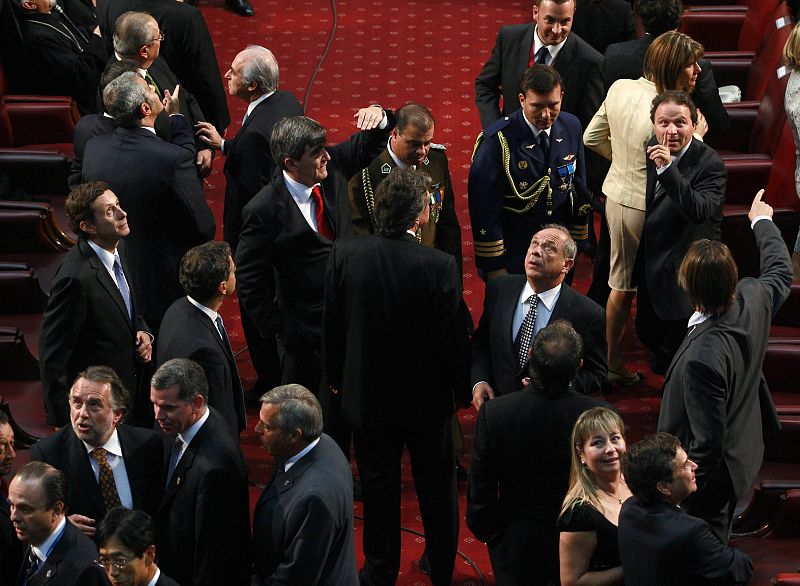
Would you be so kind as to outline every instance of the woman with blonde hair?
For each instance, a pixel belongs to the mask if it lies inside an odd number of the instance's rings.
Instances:
[[[647,176],[646,146],[653,133],[650,111],[652,100],[658,94],[668,90],[693,91],[700,68],[697,62],[704,52],[701,44],[682,33],[669,31],[656,38],[647,50],[644,62],[644,76],[636,80],[620,79],[610,87],[606,98],[584,133],[584,142],[586,146],[611,161],[611,167],[603,184],[603,192],[606,197],[605,212],[611,241],[609,285],[611,290],[606,307],[606,334],[608,346],[608,382],[625,387],[635,385],[643,379],[641,374],[627,370],[623,363],[622,348],[629,315],[636,288],[632,282],[633,270],[644,223]],[[700,115],[696,132],[701,138],[708,129],[705,119]]]
[[[797,152],[797,160],[795,173],[796,191],[800,198],[800,59],[800,22],[794,26],[783,51],[784,62],[792,71],[788,81],[784,99],[785,110],[792,129]],[[800,280],[800,230],[798,234],[792,255],[793,273],[794,280]]]
[[[631,494],[621,473],[621,461],[626,451],[623,421],[617,413],[606,407],[597,407],[584,412],[576,421],[571,438],[572,459],[569,488],[563,504],[558,524],[560,532],[560,577],[562,586],[597,585],[595,586],[623,584],[623,576],[617,541],[618,516],[623,503]]]

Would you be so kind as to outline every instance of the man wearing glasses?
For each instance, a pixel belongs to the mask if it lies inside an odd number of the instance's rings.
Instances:
[[[155,562],[156,553],[154,524],[152,519],[146,512],[118,507],[110,511],[99,525],[96,533],[100,556],[98,561],[105,569],[112,586],[179,586],[176,582],[162,573]]]

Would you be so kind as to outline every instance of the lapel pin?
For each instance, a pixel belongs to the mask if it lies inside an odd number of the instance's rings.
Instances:
[[[427,167],[430,164],[428,156],[427,158],[426,156],[423,162]]]
[[[558,138],[554,139],[559,143],[563,141],[563,138]]]
[[[526,145],[524,148],[529,150],[535,148],[536,145],[534,144],[530,144],[532,145]]]
[[[48,579],[52,577],[52,570],[49,569],[47,572],[46,576]]]

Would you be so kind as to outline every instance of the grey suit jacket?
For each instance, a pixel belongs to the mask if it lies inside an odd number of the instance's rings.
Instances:
[[[763,458],[763,430],[773,431],[777,422],[777,415],[762,374],[761,367],[766,351],[771,319],[788,296],[792,278],[792,271],[789,253],[778,229],[772,221],[760,220],[753,228],[761,254],[762,273],[757,279],[745,278],[738,283],[734,303],[723,316],[710,318],[695,328],[678,349],[666,374],[658,430],[674,434],[680,439],[690,458],[698,464],[696,478],[699,491],[723,464],[727,466],[737,499],[745,494],[756,477]]]

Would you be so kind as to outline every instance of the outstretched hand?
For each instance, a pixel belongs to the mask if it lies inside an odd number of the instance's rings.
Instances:
[[[384,112],[379,106],[371,106],[369,107],[358,110],[354,116],[356,126],[361,130],[370,130],[378,127],[382,121],[384,116]]]
[[[773,208],[768,204],[762,200],[764,193],[764,189],[760,189],[757,193],[751,205],[751,208],[748,214],[748,217],[751,222],[758,216],[767,216],[772,219],[773,215]]]

